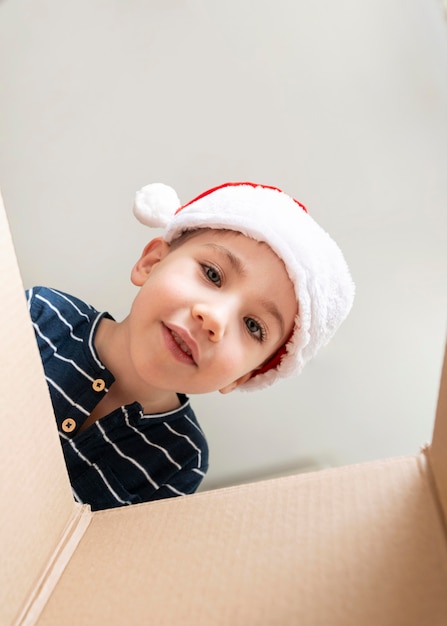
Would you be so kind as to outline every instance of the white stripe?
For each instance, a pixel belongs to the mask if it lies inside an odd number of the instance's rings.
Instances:
[[[48,337],[44,335],[40,329],[40,328],[36,322],[33,322],[33,326],[36,332],[52,349],[55,354],[57,352],[57,348],[51,341]]]
[[[121,499],[108,482],[106,478],[100,468],[94,463],[93,463],[83,455],[74,443],[72,439],[68,439],[69,443],[77,455],[85,462],[91,467],[95,469],[98,473],[106,486],[115,499],[122,504],[131,504],[131,502],[126,500],[126,501]]]
[[[46,375],[46,379],[49,384],[50,384],[61,393],[66,400],[74,407],[78,409],[78,410],[86,415],[90,415],[90,412],[85,409],[81,406],[75,402],[66,394],[64,390],[55,383],[52,379],[47,376]]]
[[[90,320],[89,316],[85,313],[82,312],[73,301],[68,298],[65,294],[54,289],[48,289],[67,301],[79,314],[80,315],[84,317],[89,321],[91,321]],[[85,305],[90,308],[92,308],[88,305]]]
[[[105,367],[102,363],[97,357],[93,342],[93,338],[96,327],[98,323],[102,318],[102,314],[99,314],[95,320],[92,326],[89,337],[88,344],[91,354],[93,358],[99,367],[104,370],[106,368]]]
[[[200,427],[190,418],[185,414],[184,415],[184,416],[191,424],[192,425],[204,436],[204,434]]]
[[[31,301],[33,297],[33,292],[34,294],[33,288],[30,288],[27,294],[28,298],[27,303],[28,301],[28,306],[29,312],[31,309]]]
[[[205,476],[205,472],[204,472],[197,468],[193,468],[195,469],[192,469],[192,471],[198,474],[203,477]]]
[[[38,299],[44,302],[55,312],[57,316],[70,330],[70,336],[75,340],[80,341],[78,342],[83,342],[83,339],[73,334],[73,326],[66,320],[55,306],[49,301],[43,297],[39,294],[37,294],[35,299]]]
[[[183,410],[190,404],[190,400],[188,399],[184,404],[177,408],[167,412],[150,414],[141,414],[141,417],[145,419],[150,419],[154,418],[167,417],[176,413],[179,411]]]
[[[34,328],[39,337],[49,345],[53,351],[55,357],[62,361],[70,364],[80,373],[86,378],[93,383],[94,379],[85,371],[74,361],[59,354],[57,348],[46,335],[43,334],[39,327],[37,323],[33,323]],[[108,391],[107,387],[104,391]]]
[[[174,434],[183,438],[187,440],[193,448],[197,451],[198,455],[198,465],[200,468],[201,464],[201,452],[200,448],[196,446],[192,440],[186,435],[178,432],[173,429],[168,423],[164,423],[165,426]]]
[[[161,446],[150,441],[145,435],[132,425],[130,424],[127,411],[125,407],[121,407],[123,413],[124,413],[126,425],[141,437],[147,444],[156,448],[163,452],[168,460],[173,464],[180,470],[182,469],[182,466],[173,459],[170,455],[166,449]]]
[[[167,484],[162,485],[166,487],[170,490],[177,495],[183,496],[187,495],[186,493],[182,492],[181,492],[170,485],[168,484]]]
[[[98,420],[95,424],[98,429],[101,433],[105,441],[108,442],[121,457],[124,458],[136,466],[144,475],[150,484],[156,489],[160,488],[155,481],[151,477],[143,466],[138,463],[135,459],[124,454],[118,447],[115,443],[111,441],[105,432],[99,421]]]
[[[84,504],[84,503],[73,488],[72,487],[72,491],[75,501],[76,501],[82,504]]]

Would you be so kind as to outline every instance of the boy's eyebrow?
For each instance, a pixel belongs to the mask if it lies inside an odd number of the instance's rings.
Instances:
[[[224,253],[231,265],[233,269],[242,275],[246,274],[245,273],[242,261],[230,250],[224,246],[218,244],[212,243],[204,244],[204,247],[210,247],[215,249],[219,252]]]
[[[216,250],[225,254],[234,270],[243,275],[245,274],[243,264],[239,257],[226,247],[215,243],[208,243],[203,245],[206,247],[210,247],[216,249]],[[284,319],[280,311],[275,302],[268,300],[261,300],[260,302],[261,306],[277,320],[280,327],[281,335],[283,335],[285,331],[285,326]]]

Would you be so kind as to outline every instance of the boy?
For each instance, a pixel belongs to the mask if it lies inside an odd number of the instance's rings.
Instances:
[[[134,210],[138,219],[151,227],[165,227],[164,235],[149,242],[132,270],[131,280],[139,289],[128,316],[120,323],[73,297],[54,290],[38,287],[27,291],[30,312],[54,408],[64,454],[75,498],[97,510],[195,492],[208,467],[208,445],[185,394],[264,388],[280,377],[299,373],[307,361],[331,338],[352,307],[354,287],[342,253],[332,239],[309,217],[305,207],[279,189],[250,183],[230,183],[209,190],[182,207],[174,191],[163,184],[149,185],[136,194]]]

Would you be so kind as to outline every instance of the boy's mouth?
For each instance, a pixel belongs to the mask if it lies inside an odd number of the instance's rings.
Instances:
[[[172,330],[171,329],[171,333],[172,335],[174,340],[183,352],[185,352],[188,356],[192,356],[192,353],[190,349],[186,343]]]
[[[196,365],[198,356],[198,348],[195,341],[185,329],[169,324],[170,325],[164,325],[166,334],[167,333],[166,337],[170,337],[173,347],[175,346],[178,356],[181,356],[181,360],[187,363]]]

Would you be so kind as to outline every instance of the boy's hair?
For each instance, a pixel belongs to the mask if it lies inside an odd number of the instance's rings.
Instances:
[[[210,228],[198,228],[196,229],[186,230],[179,234],[175,239],[170,242],[170,251],[176,250],[182,245],[191,239],[201,234],[210,230]]]
[[[207,228],[236,231],[268,245],[283,262],[290,279],[294,286],[299,311],[291,337],[272,359],[239,388],[249,390],[269,386],[279,378],[300,373],[306,363],[316,354],[320,347],[328,343],[348,314],[352,306],[355,288],[342,252],[334,241],[309,215],[305,206],[276,187],[246,183],[228,183],[208,190],[182,206],[174,190],[164,184],[151,184],[136,193],[134,212],[137,218],[146,225],[165,228],[163,236],[168,243],[172,243],[181,236],[183,242],[188,235],[183,233]]]
[[[208,227],[204,228],[199,228],[187,230],[182,231],[176,238],[170,241],[170,251],[177,249],[182,245],[188,241],[199,235],[213,230],[218,230],[211,228]],[[229,233],[235,233],[244,236],[240,231],[236,231],[228,229],[219,229],[220,232],[224,234]]]

